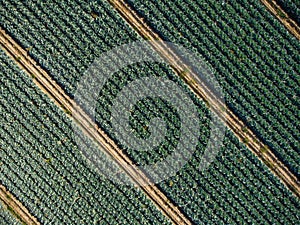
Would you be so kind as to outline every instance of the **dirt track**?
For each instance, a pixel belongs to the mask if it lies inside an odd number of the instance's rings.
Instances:
[[[27,55],[26,51],[19,46],[10,36],[6,34],[4,30],[1,29],[0,38],[0,43],[2,47],[7,53],[7,54],[13,58],[20,67],[22,69],[30,76],[34,75],[33,80],[40,89],[45,93],[59,106],[68,112],[73,112],[67,115],[75,121],[80,128],[100,146],[105,149],[108,154],[112,156],[115,160],[132,179],[157,206],[174,224],[192,224],[174,204],[154,185],[148,185],[150,182],[146,175],[135,166],[134,167],[132,162],[101,129],[100,130],[97,126],[81,108],[77,106],[75,102],[68,96],[64,92],[59,85],[56,84],[46,72],[40,67],[37,64],[32,58]]]
[[[286,12],[273,0],[261,0],[262,3],[267,7],[270,12],[274,14],[283,25],[296,37],[300,40],[300,29],[296,22],[292,20]],[[280,13],[284,15],[284,17],[280,16]]]
[[[1,29],[0,41],[2,46],[17,63],[22,68],[30,75],[35,75],[34,82],[57,103],[56,104],[70,112],[78,112],[70,115],[86,133],[104,147],[107,151],[119,164],[134,181],[141,186],[143,190],[164,213],[167,216],[176,224],[192,224],[180,211],[176,206],[172,204],[164,194],[156,186],[144,186],[149,180],[142,172],[137,169],[129,167],[132,163],[112,141],[108,137],[103,131],[96,127],[90,119],[63,91],[50,77],[47,73],[38,66],[35,61],[28,57],[26,52]],[[184,64],[180,63],[180,59],[167,46],[159,45],[154,42],[153,48],[173,65],[174,69],[189,85],[196,94],[208,102],[212,110],[221,117],[228,127],[230,127],[239,139],[244,142],[247,140],[246,146],[260,158],[272,171],[276,175],[281,179],[283,183],[295,193],[300,198],[300,190],[299,183],[296,178],[274,155],[267,147],[263,145],[260,141],[248,128],[245,133],[245,125],[230,111],[222,104],[218,100],[206,86],[198,80],[195,82],[195,76]],[[161,38],[156,34],[126,5],[119,1],[108,0],[130,24],[137,29],[142,36],[150,40],[161,40]],[[28,210],[9,193],[5,188],[0,186],[0,198],[27,224],[39,224],[37,220],[29,214]]]
[[[128,5],[121,0],[108,0],[111,4],[131,26],[135,28],[145,39],[150,40],[153,48],[166,60],[170,63],[177,74],[183,78],[196,95],[208,102],[210,109],[218,115],[243,143],[245,143],[250,150],[263,162],[267,165],[274,174],[279,177],[282,182],[297,196],[300,197],[300,185],[298,180],[276,156],[271,151],[268,147],[262,143],[250,129],[231,111],[218,99],[202,81],[197,78],[198,76],[189,69],[171,49],[162,42],[157,42],[157,40],[163,41],[162,40],[159,35],[154,32]]]
[[[36,225],[40,224],[35,217],[33,217],[23,205],[9,192],[8,191],[4,186],[0,185],[0,197],[6,206],[8,208],[13,211],[12,213],[23,223],[30,225]]]

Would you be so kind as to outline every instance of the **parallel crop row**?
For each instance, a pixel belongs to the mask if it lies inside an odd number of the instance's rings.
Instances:
[[[96,116],[99,126],[103,129],[114,139],[114,134],[110,121],[110,109],[112,101],[125,84],[142,76],[157,76],[166,77],[175,82],[185,90],[197,107],[200,119],[200,127],[201,133],[195,154],[188,164],[173,177],[162,182],[158,185],[164,193],[196,224],[205,223],[241,223],[245,221],[252,223],[296,223],[299,219],[297,213],[299,202],[250,152],[228,130],[221,150],[216,160],[207,171],[199,172],[198,167],[210,133],[208,126],[210,118],[209,112],[204,103],[197,99],[171,70],[163,64],[148,64],[141,66],[135,66],[128,67],[117,73],[111,78],[100,93]],[[65,90],[69,95],[74,95],[76,83],[90,63],[104,51],[108,50],[117,45],[139,39],[136,35],[104,1],[100,3],[96,1],[88,3],[79,0],[66,3],[59,2],[53,3],[40,1],[28,2],[13,1],[1,3],[4,9],[1,13],[0,24],[25,48],[29,48],[29,54],[42,65]],[[180,122],[176,110],[172,108],[172,103],[164,102],[159,99],[150,98],[140,101],[131,112],[131,123],[134,133],[146,138],[149,134],[147,127],[151,118],[159,116],[165,120],[168,128],[166,141],[152,152],[138,152],[120,145],[132,159],[138,164],[154,163],[169,154],[178,142]],[[50,164],[41,163],[40,167],[47,168],[57,161],[56,167],[60,171],[54,176],[50,176],[44,168],[43,173],[36,177],[30,182],[44,185],[50,193],[51,187],[59,181],[64,182],[69,170],[74,170],[73,164],[78,164],[79,158],[72,156],[74,146],[70,147],[68,151],[63,151],[65,161],[60,160],[62,151],[54,146],[48,145],[43,147],[43,153],[48,152],[44,159],[55,158]],[[49,138],[49,133],[42,130],[39,126],[34,126],[39,129],[35,132],[32,128],[28,127],[30,140],[27,145],[27,149],[39,140],[40,136]],[[35,160],[35,155],[29,157],[19,151],[16,156],[6,156],[8,161],[14,158],[27,158],[28,162],[24,164],[24,168],[30,168],[31,162]],[[53,129],[57,132],[69,131],[70,127],[63,123],[64,127],[59,123],[55,123],[58,128],[50,126],[46,129]],[[66,184],[71,185],[84,178],[85,167],[80,167],[77,180],[69,180]],[[63,198],[58,204],[68,204],[67,198]],[[62,212],[55,211],[63,215],[68,207],[62,206]],[[98,19],[93,19],[89,12],[94,12]],[[31,126],[21,122],[16,127]],[[109,212],[110,218],[121,214]],[[47,119],[52,120],[59,116],[49,115]],[[18,137],[6,137],[7,143],[11,138],[18,140]],[[80,219],[80,215],[74,215],[74,221]],[[64,145],[71,144],[69,137]],[[13,172],[19,168],[12,165]],[[94,174],[91,177],[92,181],[98,175]],[[93,199],[85,204],[92,201],[101,204],[97,200]],[[40,104],[36,109],[42,109]],[[112,209],[117,204],[111,204]],[[93,210],[99,210],[100,205]],[[79,186],[84,189],[86,185]],[[35,208],[33,203],[30,208]],[[69,156],[72,160],[67,160]],[[129,206],[125,209],[130,210]],[[55,143],[59,140],[50,143]]]
[[[299,18],[300,12],[300,2],[297,0],[276,0],[277,4],[288,14],[290,18],[294,20],[299,26],[300,24],[300,16]]]
[[[28,1],[24,2],[14,1],[5,1],[0,3],[4,10],[1,11],[1,26],[7,30],[23,47],[28,49],[30,54],[41,65],[46,68],[53,78],[72,96],[75,91],[76,84],[89,64],[103,52],[110,50],[112,48],[138,39],[137,35],[118,17],[116,13],[112,11],[108,4],[104,2],[100,4],[95,1],[87,3],[81,0],[65,3],[56,0],[54,1]],[[90,13],[96,13],[98,17],[95,21]]]
[[[164,217],[145,196],[142,192],[133,187],[116,184],[95,172],[84,160],[75,142],[70,121],[65,116],[63,111],[59,111],[56,106],[52,103],[35,87],[26,74],[20,72],[2,51],[0,56],[1,72],[0,85],[1,89],[0,108],[0,123],[1,169],[0,180],[42,223],[47,224],[53,223],[58,224],[91,224],[95,223],[106,224],[169,224]],[[101,157],[102,169],[117,173],[119,169],[104,155]],[[86,139],[84,148],[92,148],[99,152],[90,140]]]
[[[20,221],[14,216],[16,215],[14,215],[5,208],[3,204],[4,204],[4,203],[0,201],[0,224],[3,225],[21,225]]]
[[[198,113],[201,120],[199,126],[201,131],[196,151],[188,164],[174,176],[162,182],[158,185],[166,194],[172,200],[196,223],[207,223],[211,222],[238,223],[245,221],[249,223],[268,223],[285,222],[292,223],[297,217],[295,213],[299,202],[292,196],[288,192],[268,170],[237,139],[231,132],[227,131],[221,150],[218,154],[216,160],[208,171],[200,172],[198,168],[202,159],[202,155],[207,145],[210,132],[209,127],[210,113],[204,105],[191,95],[191,97],[198,108]],[[163,142],[151,152],[141,152],[121,146],[137,164],[149,164],[154,163],[167,156],[178,143],[180,122],[176,110],[171,105],[156,98],[148,98],[139,102],[132,111],[132,130],[141,136],[148,137],[149,131],[144,129],[153,117],[160,117],[167,123],[168,131]],[[129,67],[115,74],[99,95],[99,103],[97,109],[97,121],[114,139],[114,132],[110,122],[110,114],[108,110],[113,100],[126,84],[125,79],[134,80],[146,76],[155,76],[168,77],[180,85],[180,81],[174,76],[170,70],[163,65],[153,64]],[[286,210],[287,204],[291,204],[290,208],[296,210]],[[154,175],[164,177],[160,173]],[[168,171],[168,167],[162,171]],[[154,176],[152,173],[147,175]]]
[[[299,142],[300,134],[296,124],[299,119],[299,79],[300,68],[299,63],[299,57],[300,45],[298,40],[290,35],[279,22],[268,12],[258,0],[248,1],[232,1],[228,2],[180,0],[170,1],[133,1],[126,1],[141,15],[150,26],[166,40],[181,44],[204,57],[214,69],[215,74],[225,93],[226,101],[231,110],[237,114],[272,150],[279,159],[296,175],[300,176],[300,149]]]

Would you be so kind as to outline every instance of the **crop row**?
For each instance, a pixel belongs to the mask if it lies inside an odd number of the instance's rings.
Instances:
[[[152,223],[163,224],[168,223],[164,217],[146,197],[143,193],[132,186],[118,185],[99,174],[85,161],[78,148],[74,139],[71,123],[57,107],[35,87],[26,74],[20,72],[2,51],[1,58],[1,94],[0,104],[1,124],[0,130],[1,148],[1,156],[2,160],[0,181],[43,223],[47,224],[51,222],[59,224],[65,223],[70,224],[82,223],[89,224],[99,222],[107,224],[148,224]],[[102,169],[117,173],[119,169],[107,158],[101,154]],[[95,151],[101,151],[87,139],[83,140],[84,148],[91,148]]]
[[[210,112],[195,97],[191,96],[198,109],[198,114],[201,119],[199,124],[200,134],[197,149],[192,158],[175,176],[165,180],[157,185],[196,223],[209,222],[240,223],[244,221],[251,223],[263,222],[267,223],[284,222],[293,222],[297,217],[295,213],[297,207],[290,211],[286,210],[286,204],[297,205],[299,204],[268,170],[265,166],[242,145],[233,134],[227,131],[221,150],[217,155],[217,158],[208,171],[200,172],[198,168],[203,158],[202,154],[207,146],[208,138],[210,134],[209,124],[210,120]],[[139,152],[121,145],[116,138],[115,140],[137,164],[153,164],[168,155],[175,147],[181,134],[178,130],[180,126],[180,119],[176,110],[171,105],[157,98],[147,99],[139,102],[132,111],[132,130],[142,136],[150,135],[148,130],[142,129],[147,126],[153,117],[160,117],[165,121],[168,131],[163,142],[151,152]],[[123,78],[127,77],[131,80],[139,79],[144,76],[155,76],[168,77],[180,85],[179,81],[165,65],[151,64],[131,66],[114,75],[100,93],[96,117],[99,124],[114,138],[114,131],[110,121],[110,115],[109,109],[112,104],[113,100],[126,84]],[[163,174],[147,174],[153,178],[163,177]],[[173,165],[168,165],[162,171],[168,171]],[[203,199],[208,199],[209,203],[202,205]],[[277,216],[278,210],[281,216]],[[185,86],[186,93],[189,92]],[[124,103],[131,100],[127,99]]]
[[[33,1],[21,2],[13,1],[11,2],[2,2],[3,12],[1,19],[1,26],[7,30],[24,48],[28,48],[29,52],[38,63],[48,70],[55,80],[72,96],[75,91],[76,84],[89,64],[103,52],[110,50],[112,48],[138,39],[137,35],[110,9],[108,4],[104,2],[99,5],[95,0],[88,3],[81,1],[70,1],[66,4],[59,1],[48,2],[39,1],[31,2]],[[95,21],[89,13],[96,12],[99,17]],[[56,62],[64,62],[63,65]],[[63,75],[68,73],[68,77]]]
[[[295,21],[299,26],[300,24],[300,16],[299,18],[300,12],[300,5],[299,1],[295,0],[276,0],[277,4],[287,13],[289,17]]]
[[[4,204],[1,200],[0,202],[0,224],[3,225],[21,225],[20,221],[6,208],[5,208],[3,204]]]
[[[252,128],[262,140],[271,147],[274,152],[294,173],[298,175],[299,147],[296,140],[300,138],[295,123],[299,117],[297,107],[296,94],[292,87],[297,87],[294,80],[288,78],[297,72],[289,70],[285,71],[278,65],[273,72],[268,66],[262,65],[264,72],[258,70],[252,71],[255,66],[250,66],[242,71],[231,64],[239,59],[234,54],[229,59],[225,57],[230,55],[229,50],[233,48],[236,54],[240,54],[242,59],[251,62],[233,43],[240,43],[242,39],[234,39],[230,47],[222,47],[222,41],[214,49],[209,40],[219,40],[214,36],[202,40],[208,43],[206,48],[202,43],[197,50],[205,57],[209,55],[208,61],[212,63],[216,69],[216,75],[226,92],[226,97],[229,107],[242,118],[244,122]],[[108,22],[98,19],[92,23],[89,14],[82,13],[81,18],[72,10],[68,10],[71,6],[76,9],[76,4],[69,6],[61,5],[50,7],[38,7],[38,4],[33,5],[46,14],[51,15],[51,11],[55,11],[56,18],[49,18],[39,15],[35,15],[33,11],[29,11],[30,7],[22,9],[22,11],[9,14],[9,7],[6,11],[9,22],[2,25],[15,35],[17,40],[23,42],[24,47],[33,47],[30,51],[36,60],[47,69],[56,80],[60,83],[71,96],[74,92],[76,83],[88,64],[103,51],[127,41],[136,39],[135,35],[126,29],[117,30],[121,22],[115,19],[119,23],[114,23],[109,30],[115,30],[105,34],[96,30],[96,25],[101,26],[104,30],[109,28],[102,25]],[[244,31],[240,29],[228,30],[227,34],[234,34],[234,32],[243,32],[235,36],[236,38],[244,36],[254,28],[244,25],[248,30]],[[251,59],[255,60],[257,55],[245,44],[242,48],[246,54],[254,54]],[[293,51],[295,47],[287,42],[285,46],[287,53],[297,56]],[[107,9],[98,6],[98,15],[105,15]],[[262,59],[267,59],[268,55],[265,51],[270,48],[262,46],[261,54],[267,55]],[[197,29],[192,33],[193,37],[191,43],[198,43],[193,34],[197,34]],[[50,34],[48,30],[39,30],[46,25],[53,31]],[[281,56],[275,56],[281,60],[279,65],[285,65],[288,60],[282,61]],[[222,56],[219,49],[226,49],[228,54]],[[275,73],[281,68],[283,79]],[[69,13],[69,20],[63,17],[64,11]],[[214,54],[205,54],[207,49],[214,50]],[[264,39],[256,36],[259,45]],[[204,30],[203,34],[211,34],[210,30]],[[172,34],[169,28],[164,36]],[[63,35],[63,31],[69,31],[70,35]],[[67,79],[61,74],[70,74]],[[76,23],[70,19],[75,19],[82,23]],[[224,28],[230,29],[224,21]],[[248,41],[253,43],[253,38],[249,37]],[[266,74],[270,74],[271,78],[266,79]],[[88,26],[83,26],[84,22],[88,22]],[[74,32],[83,32],[74,36]],[[173,27],[170,23],[166,28]],[[221,34],[223,29],[217,29]],[[234,7],[227,6],[233,11]],[[280,55],[286,54],[281,50]],[[63,66],[56,62],[63,62]],[[172,37],[171,41],[177,41]],[[67,60],[64,54],[68,54]],[[232,11],[231,15],[237,14]],[[41,43],[36,43],[38,39]],[[190,42],[186,44],[190,47]],[[219,10],[209,12],[213,13]],[[209,17],[206,22],[209,23]],[[201,25],[202,29],[206,27]],[[278,51],[280,49],[273,47]],[[8,26],[10,22],[12,26]]]
[[[150,26],[166,40],[181,44],[199,54],[212,66],[216,77],[224,90],[227,105],[234,112],[268,145],[279,159],[296,175],[300,176],[299,160],[300,162],[299,141],[300,135],[296,123],[299,119],[299,87],[299,57],[300,45],[297,39],[289,34],[284,28],[263,6],[259,1],[233,1],[225,3],[208,0],[208,1],[177,0],[173,1],[133,1],[126,1],[141,15]]]
[[[211,222],[237,223],[246,219],[249,223],[275,223],[279,221],[283,223],[292,223],[298,219],[296,210],[299,203],[283,185],[229,132],[227,132],[223,146],[215,161],[207,171],[197,171],[210,133],[208,126],[210,114],[204,103],[197,99],[171,70],[163,64],[153,64],[147,63],[142,66],[133,66],[125,68],[114,75],[108,82],[99,94],[99,98],[96,117],[98,124],[113,138],[115,137],[110,120],[110,110],[113,100],[121,89],[129,82],[143,76],[164,77],[174,81],[187,92],[197,107],[200,120],[199,128],[201,133],[194,157],[187,165],[174,176],[158,184],[161,189],[194,223]],[[29,48],[29,54],[34,57],[65,90],[68,94],[73,95],[76,89],[76,83],[90,63],[104,51],[121,44],[138,39],[135,33],[115,13],[105,2],[96,2],[84,3],[78,0],[65,3],[59,2],[55,3],[38,1],[33,3],[29,1],[25,3],[14,1],[2,3],[4,9],[0,23],[25,48]],[[180,123],[176,110],[172,108],[172,103],[167,103],[157,99],[146,99],[139,102],[132,112],[131,124],[134,132],[142,137],[147,137],[149,133],[146,128],[151,118],[159,116],[165,120],[168,128],[168,134],[165,142],[151,152],[138,152],[120,145],[119,140],[115,140],[137,164],[143,164],[154,163],[170,153],[178,141],[178,128]],[[77,159],[61,162],[66,170],[76,163]],[[70,128],[61,126],[55,132],[62,132]],[[93,12],[98,15],[97,19],[93,19],[89,12]],[[39,140],[40,129],[32,138]],[[60,169],[58,175],[67,173],[64,169]],[[44,151],[52,149],[51,145],[46,145]],[[56,153],[49,151],[50,156]],[[56,117],[50,115],[49,120]],[[61,157],[58,153],[54,157]],[[47,175],[42,174],[39,179]],[[51,177],[55,182],[57,178]],[[51,126],[46,128],[52,130]],[[46,182],[39,180],[42,184]],[[45,136],[49,135],[46,131]]]

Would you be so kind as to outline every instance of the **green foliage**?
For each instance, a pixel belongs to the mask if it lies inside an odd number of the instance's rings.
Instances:
[[[293,20],[299,25],[300,25],[300,2],[297,0],[276,0],[276,3],[287,13],[289,17]],[[280,14],[282,14],[281,12]]]
[[[64,113],[60,110],[35,86],[30,77],[20,71],[1,50],[0,59],[0,70],[1,74],[0,81],[0,150],[1,166],[0,181],[16,198],[20,200],[39,221],[44,224],[92,224],[98,221],[107,224],[170,224],[165,217],[143,193],[132,185],[127,186],[114,183],[102,175],[97,173],[95,169],[85,161],[75,141],[71,122]],[[97,148],[89,139],[82,135],[86,139],[82,147],[92,149],[99,152],[102,167],[100,171],[116,172],[120,169]],[[5,215],[0,214],[0,219]]]
[[[300,93],[298,82],[300,78],[299,58],[300,44],[296,38],[289,34],[282,24],[268,12],[262,3],[256,0],[246,1],[224,1],[202,0],[198,1],[188,0],[160,1],[148,0],[127,0],[126,2],[136,11],[140,14],[149,25],[166,40],[180,44],[200,55],[210,63],[225,94],[226,102],[230,109],[238,115],[275,154],[296,176],[300,176],[300,158],[299,145],[300,133],[295,122],[299,120],[299,100],[296,96]],[[289,1],[281,1],[293,8],[293,13],[299,9]]]
[[[167,40],[179,43],[202,55],[215,69],[216,75],[225,91],[228,105],[253,129],[262,137],[287,165],[297,168],[298,153],[294,150],[299,133],[292,121],[297,121],[297,100],[292,98],[296,81],[298,76],[297,67],[299,45],[257,2],[225,3],[213,1],[201,2],[185,0],[161,1],[146,0],[130,2],[152,27]],[[151,217],[160,216],[156,223],[164,223],[162,216],[146,201],[141,193],[131,189],[127,190],[120,189],[106,182],[99,182],[100,176],[93,173],[82,164],[70,133],[70,126],[55,107],[51,106],[50,122],[46,124],[39,113],[33,116],[33,112],[43,110],[40,94],[29,94],[25,97],[19,97],[18,103],[34,97],[37,106],[31,110],[31,105],[22,107],[24,114],[17,112],[22,109],[16,103],[16,95],[11,93],[3,95],[8,105],[3,112],[4,117],[8,122],[3,123],[1,148],[6,149],[3,154],[6,163],[0,178],[40,218],[46,222],[52,220],[59,223],[61,218],[70,223],[81,221],[103,220],[107,223],[147,223]],[[246,223],[275,223],[290,224],[297,223],[299,202],[270,172],[231,132],[227,132],[222,148],[215,161],[207,171],[197,171],[209,137],[209,109],[192,94],[178,77],[164,65],[146,64],[142,67],[129,67],[115,74],[102,91],[97,108],[97,123],[114,139],[114,135],[109,121],[111,102],[124,85],[142,74],[168,77],[186,90],[198,108],[201,133],[195,156],[173,177],[159,184],[160,189],[196,224],[219,223],[231,224]],[[90,63],[102,53],[116,46],[132,41],[140,39],[136,34],[112,9],[106,2],[92,1],[88,3],[80,0],[64,2],[57,1],[7,1],[1,2],[0,23],[23,47],[34,46],[29,53],[64,89],[70,96],[74,94],[77,82]],[[136,132],[147,137],[147,133],[142,130],[149,118],[159,113],[154,109],[152,115],[147,113],[147,109],[162,104],[153,100],[139,103],[143,110],[135,109],[132,113],[132,124]],[[162,148],[157,148],[150,156],[138,154],[130,149],[124,148],[127,154],[137,163],[155,162],[171,149],[166,148],[175,144],[171,141]],[[170,124],[176,123],[176,111],[170,117],[164,112],[171,107],[164,104],[161,117],[170,118]],[[63,138],[68,137],[61,147],[54,145]],[[14,81],[8,80],[3,86],[14,86]],[[15,145],[12,140],[17,140],[18,152],[13,151]],[[21,183],[24,176],[30,177],[26,183]],[[45,163],[44,158],[52,158],[51,163]],[[98,16],[94,19],[89,12],[95,12]],[[26,139],[20,138],[26,128]],[[19,122],[25,115],[30,119]],[[144,203],[150,206],[144,211]],[[29,88],[18,89],[21,93]],[[18,116],[15,124],[13,114]],[[32,196],[36,196],[41,200],[34,200]],[[74,205],[70,204],[80,196]],[[27,153],[19,149],[28,149]],[[273,132],[269,127],[276,127]],[[37,152],[44,156],[39,158]],[[16,187],[14,180],[19,182]],[[5,87],[5,93],[10,91]]]
[[[18,217],[11,208],[5,205],[4,204],[1,200],[0,203],[0,224],[3,225],[19,225],[23,224],[19,219]]]

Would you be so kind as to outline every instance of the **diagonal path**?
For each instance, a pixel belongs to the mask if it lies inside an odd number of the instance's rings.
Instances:
[[[91,138],[114,159],[134,182],[143,190],[147,197],[151,199],[155,204],[174,224],[183,225],[187,225],[192,224],[178,208],[154,185],[147,185],[151,183],[147,176],[133,164],[133,163],[118,147],[92,120],[62,89],[59,85],[54,82],[45,70],[44,70],[28,55],[26,51],[13,40],[4,30],[0,28],[0,45],[10,57],[14,59],[17,65],[26,72],[29,76],[33,77],[33,80],[37,86],[53,100],[58,106],[62,108],[75,123]],[[73,112],[71,114],[67,112]]]
[[[18,218],[22,223],[30,225],[38,225],[40,224],[36,218],[30,214],[28,210],[7,190],[4,186],[0,185],[0,198],[9,209],[13,211],[13,212]]]
[[[169,47],[164,44],[162,38],[156,33],[144,22],[142,18],[137,15],[123,0],[107,0],[120,14],[140,35],[146,39],[151,41],[152,47],[168,62],[172,65],[174,71],[187,83],[194,93],[208,103],[211,110],[217,114],[223,121],[234,133],[262,162],[266,164],[269,168],[296,196],[300,197],[300,184],[296,177],[272,152],[269,147],[262,143],[262,142],[230,109],[215,96],[211,90],[200,80],[198,78],[197,74],[190,70],[188,66],[184,64],[180,58]],[[161,40],[162,42],[158,42],[157,40]]]
[[[277,4],[275,0],[261,0],[261,1],[267,8],[271,13],[275,15],[278,20],[297,38],[300,40],[300,28],[295,21],[293,21],[285,11]],[[284,17],[279,15],[282,14],[284,15]]]

